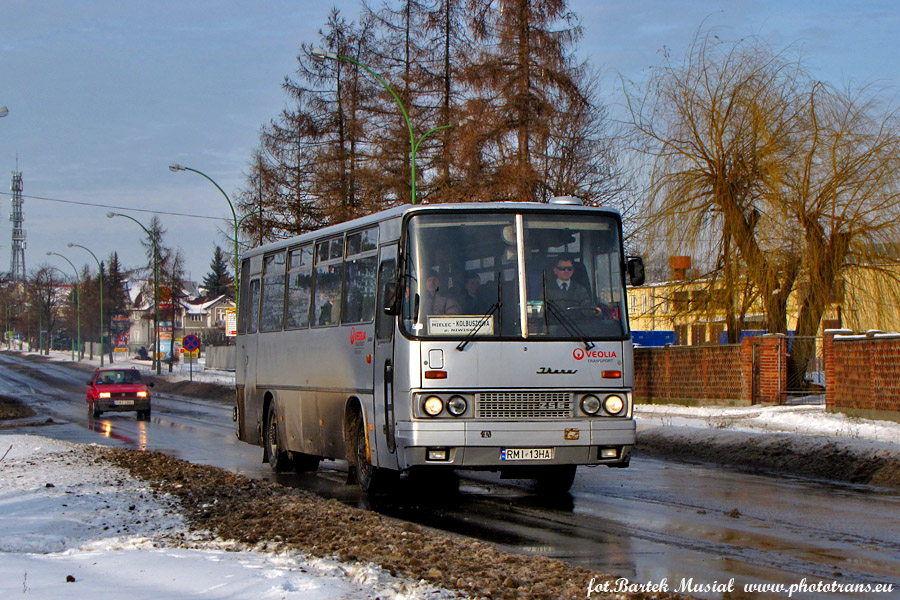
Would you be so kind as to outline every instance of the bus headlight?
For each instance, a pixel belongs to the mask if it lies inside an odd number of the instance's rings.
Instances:
[[[426,414],[430,416],[436,416],[442,412],[443,408],[443,402],[439,396],[428,396],[423,403],[423,409]]]
[[[467,408],[467,401],[462,396],[456,395],[451,397],[447,403],[447,409],[450,414],[457,417],[466,412]]]
[[[614,394],[612,394],[603,399],[603,408],[605,412],[612,416],[616,416],[622,413],[625,408],[625,402],[623,398]]]
[[[584,396],[581,400],[581,409],[585,414],[594,415],[598,413],[601,407],[601,402],[597,396],[590,394]]]

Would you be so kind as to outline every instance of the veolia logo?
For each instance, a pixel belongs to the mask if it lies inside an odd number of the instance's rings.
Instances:
[[[351,345],[355,344],[355,343],[360,341],[364,342],[366,339],[366,331],[358,331],[354,328],[351,328],[351,332],[350,341]]]
[[[590,358],[616,358],[617,356],[616,351],[594,350],[590,350],[586,351],[581,348],[576,348],[573,352],[573,357],[577,360],[583,360],[585,357]]]

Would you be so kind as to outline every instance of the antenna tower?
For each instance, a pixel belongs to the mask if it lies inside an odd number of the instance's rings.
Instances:
[[[18,171],[13,171],[11,188],[12,194],[12,209],[10,215],[10,220],[12,224],[10,275],[12,282],[25,282],[25,259],[24,252],[26,245],[25,241],[26,233],[23,227],[24,219],[22,190],[23,186],[22,173]]]

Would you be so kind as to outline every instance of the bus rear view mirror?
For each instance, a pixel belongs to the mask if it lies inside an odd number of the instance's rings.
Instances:
[[[641,286],[645,281],[645,276],[644,265],[641,257],[627,257],[627,267],[630,283],[633,286]]]
[[[383,298],[383,313],[393,316],[398,314],[398,286],[397,282],[387,282],[385,284]]]

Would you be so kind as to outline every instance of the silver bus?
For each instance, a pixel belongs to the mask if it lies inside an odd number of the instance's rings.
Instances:
[[[635,286],[643,282],[642,259],[623,254],[621,216],[613,210],[583,206],[578,199],[563,197],[546,204],[506,202],[403,206],[250,250],[242,257],[240,310],[237,338],[235,422],[238,439],[264,447],[264,460],[275,470],[315,470],[322,458],[348,460],[352,477],[367,491],[386,488],[404,472],[444,469],[498,470],[502,477],[533,478],[543,490],[569,490],[578,465],[627,467],[635,440],[633,413],[633,355],[625,293],[626,274]]]

